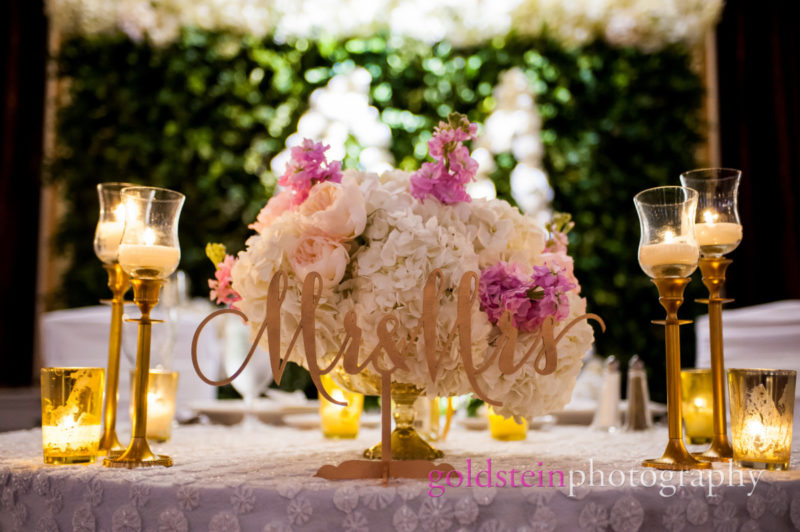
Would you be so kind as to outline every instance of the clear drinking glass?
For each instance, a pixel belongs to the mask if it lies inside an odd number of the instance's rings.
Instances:
[[[255,401],[267,387],[272,377],[270,364],[267,355],[258,347],[255,352],[245,368],[231,383],[234,388],[243,398],[244,404],[244,417],[241,424],[246,427],[256,426],[260,423],[255,412]],[[250,349],[249,329],[238,316],[229,315],[224,317],[223,328],[224,347],[223,352],[225,373],[230,376],[237,371],[244,362]]]
[[[745,369],[729,369],[728,375],[733,455],[735,463],[741,467],[747,467],[772,470],[789,470],[793,424],[796,378],[796,372],[791,370]]]
[[[641,232],[638,257],[640,265],[645,273],[652,278],[687,278],[695,271],[699,258],[699,250],[694,231],[694,225],[698,194],[695,190],[683,187],[668,186],[649,189],[641,192],[633,198],[639,217]]]
[[[738,212],[738,191],[741,175],[741,170],[722,168],[711,168],[688,171],[681,174],[681,185],[697,191],[699,195],[696,217],[695,232],[701,255],[711,257],[720,257],[734,250],[742,240],[742,229]]]
[[[180,250],[178,238],[178,221],[185,198],[183,194],[163,188],[134,186],[122,189],[122,197],[126,207],[126,222],[119,250],[119,262],[126,273],[137,279],[164,279],[170,276],[176,269],[180,260]]]
[[[94,249],[97,256],[101,261],[107,264],[113,264],[117,262],[118,256],[118,248],[121,242],[125,224],[125,206],[122,201],[121,192],[124,188],[134,186],[128,183],[110,182],[97,185],[100,207],[100,213],[94,239]]]

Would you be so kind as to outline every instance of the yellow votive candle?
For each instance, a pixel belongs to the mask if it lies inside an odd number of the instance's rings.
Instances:
[[[93,462],[96,458],[102,433],[102,418],[104,379],[104,370],[100,368],[42,368],[41,373],[42,432],[44,462],[48,464],[69,464]]]
[[[490,433],[493,438],[498,440],[507,441],[522,440],[526,438],[528,426],[527,420],[523,417],[521,423],[517,423],[513,417],[506,418],[494,412],[493,408],[490,405],[487,409],[489,422]]]
[[[360,416],[362,412],[364,395],[348,391],[341,388],[335,383],[329,375],[322,375],[322,384],[334,400],[346,402],[348,406],[339,406],[320,396],[320,415],[322,432],[325,437],[332,438],[350,439],[357,437],[359,428]]]
[[[170,440],[176,406],[176,397],[178,385],[178,372],[155,369],[151,369],[148,376],[147,418],[146,431],[146,439],[160,442],[164,442]],[[131,371],[131,396],[133,396],[133,385],[135,378],[135,371]],[[130,414],[132,420],[133,414],[131,403]]]
[[[681,381],[682,413],[686,435],[691,444],[702,444],[711,442],[713,438],[713,410],[712,377],[710,369],[690,369],[681,371]]]

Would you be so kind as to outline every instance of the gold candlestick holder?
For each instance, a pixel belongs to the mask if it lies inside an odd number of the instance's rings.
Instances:
[[[667,373],[667,395],[669,440],[661,458],[643,460],[642,465],[659,469],[672,470],[706,469],[711,467],[710,463],[697,460],[686,449],[683,441],[681,412],[680,347],[679,326],[691,323],[691,320],[679,320],[676,313],[683,302],[683,293],[691,279],[680,277],[657,277],[652,280],[658,288],[660,303],[667,313],[667,320],[655,320],[651,323],[665,325],[665,334]]]
[[[124,295],[130,287],[130,277],[122,269],[119,264],[103,264],[108,274],[108,285],[112,293],[110,303],[112,311],[110,328],[106,387],[104,403],[104,426],[99,448],[99,455],[118,456],[126,449],[120,443],[115,430],[117,410],[118,390],[122,321],[124,302]]]
[[[163,283],[162,279],[133,279],[130,281],[134,291],[134,300],[141,312],[141,318],[129,320],[138,322],[137,363],[133,391],[132,438],[129,445],[122,455],[116,458],[106,457],[103,462],[103,466],[121,468],[131,468],[151,466],[164,466],[168,467],[173,465],[172,459],[165,455],[155,455],[151,450],[146,438],[148,383],[150,359],[151,329],[152,324],[161,322],[161,320],[152,320],[149,315],[158,302],[160,289]]]
[[[699,299],[695,301],[708,305],[710,336],[710,347],[711,361],[714,434],[710,448],[706,452],[694,454],[699,460],[712,461],[730,461],[733,457],[733,451],[727,436],[725,388],[724,384],[725,378],[722,327],[722,304],[734,301],[721,297],[725,282],[726,271],[732,260],[722,257],[702,257],[699,262],[703,283],[709,291],[709,299]]]

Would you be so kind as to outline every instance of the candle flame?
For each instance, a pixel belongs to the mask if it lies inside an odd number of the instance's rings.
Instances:
[[[124,222],[125,218],[126,209],[125,204],[121,203],[114,209],[114,214],[116,222]]]
[[[704,211],[703,216],[705,223],[710,224],[714,224],[717,217],[715,213],[714,214],[711,210],[708,210]]]
[[[150,246],[155,243],[155,235],[152,229],[148,227],[144,231],[142,236],[144,245]]]
[[[707,406],[707,402],[705,398],[701,397],[698,397],[694,399],[694,403],[697,408],[700,409],[704,408]]]
[[[665,242],[669,242],[673,241],[675,237],[674,233],[670,230],[666,230],[664,234],[664,238]]]

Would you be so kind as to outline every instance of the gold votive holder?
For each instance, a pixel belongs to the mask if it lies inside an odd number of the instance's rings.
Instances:
[[[733,455],[734,462],[741,467],[746,467],[771,470],[785,470],[789,468],[791,449],[792,431],[795,396],[796,372],[791,370],[746,369],[729,369],[728,376]]]
[[[158,369],[150,369],[148,377],[147,412],[146,437],[149,441],[164,442],[170,440],[176,406],[176,399],[178,384],[178,372]],[[133,397],[133,386],[135,374],[135,370],[131,370],[131,393]],[[130,410],[131,420],[133,417],[133,405],[131,404]]]
[[[509,441],[522,440],[526,438],[528,427],[527,419],[523,418],[521,423],[517,423],[513,417],[506,418],[494,412],[492,407],[488,406],[487,411],[488,413],[489,427],[492,438],[503,441]]]
[[[351,439],[356,438],[358,434],[361,414],[363,410],[364,395],[346,390],[338,386],[329,375],[322,375],[322,382],[325,388],[333,399],[342,402],[346,402],[348,406],[342,406],[332,403],[323,397],[319,398],[321,427],[324,437],[338,439]]]
[[[681,408],[685,433],[690,444],[706,444],[711,442],[714,436],[713,413],[712,376],[711,369],[686,369],[681,371]]]
[[[104,368],[52,367],[41,369],[42,436],[44,464],[74,464],[94,462],[97,457],[102,431],[104,376]]]

